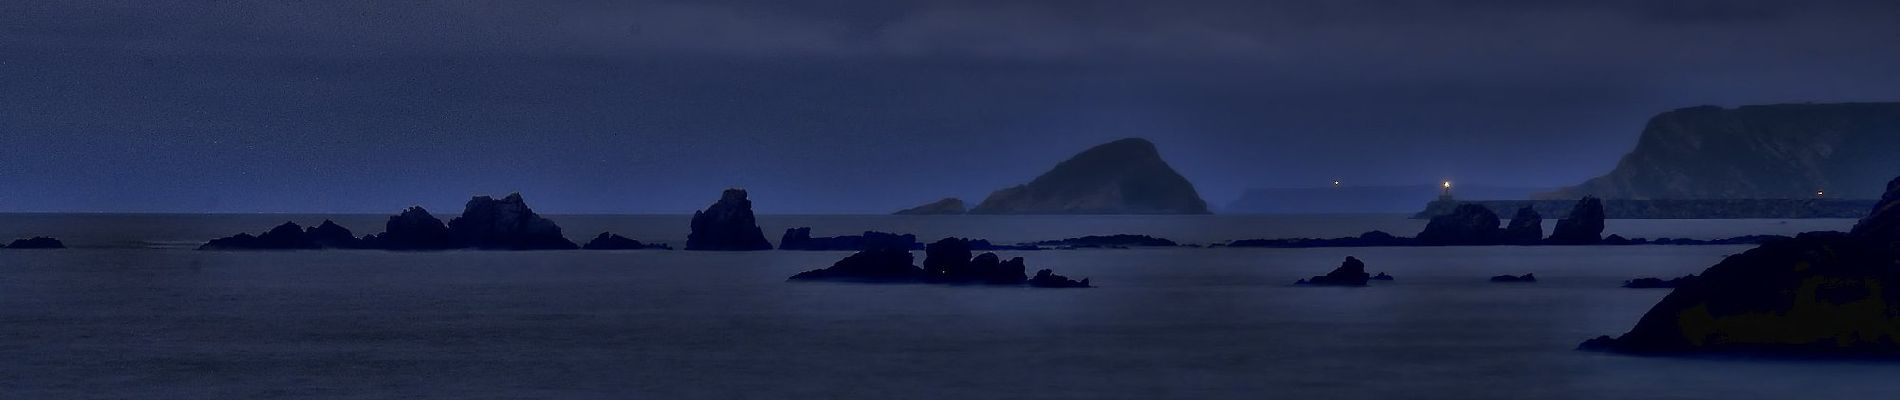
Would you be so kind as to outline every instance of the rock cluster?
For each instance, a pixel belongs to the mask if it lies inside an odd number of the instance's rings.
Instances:
[[[691,230],[685,246],[686,250],[734,251],[770,250],[774,248],[757,225],[751,202],[747,197],[747,191],[740,189],[727,189],[722,194],[721,198],[705,210],[695,212],[691,224]]]
[[[984,253],[973,256],[973,241],[961,238],[946,238],[925,246],[926,257],[921,268],[914,265],[910,248],[887,243],[856,252],[826,268],[807,271],[792,276],[787,280],[800,281],[845,281],[849,282],[1023,285],[1058,288],[1075,287],[1089,287],[1089,280],[1074,281],[1045,269],[1032,278],[1024,274],[1027,269],[1022,258],[1016,257],[1005,260],[993,253]]]
[[[447,225],[456,240],[464,246],[479,249],[508,250],[563,250],[580,248],[564,237],[561,228],[552,221],[538,215],[529,208],[520,194],[516,193],[499,200],[486,196],[477,196],[467,202],[462,215],[449,221]]]
[[[293,222],[287,222],[257,236],[244,233],[212,240],[200,246],[199,250],[333,249],[438,250],[468,248],[492,250],[526,250],[575,249],[579,247],[562,236],[562,231],[555,223],[534,213],[519,194],[512,194],[499,201],[487,196],[474,197],[468,202],[462,215],[446,224],[421,207],[411,207],[388,219],[383,233],[358,238],[348,229],[328,220],[314,227],[304,228]]]
[[[280,250],[342,248],[359,248],[363,245],[361,240],[357,238],[347,229],[329,220],[324,220],[319,226],[304,228],[293,222],[286,222],[262,234],[255,236],[245,233],[212,240],[200,246],[199,250],[275,249]]]

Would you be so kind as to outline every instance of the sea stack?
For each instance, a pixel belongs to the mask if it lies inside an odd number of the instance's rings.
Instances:
[[[1129,138],[1096,146],[1074,156],[1026,184],[996,191],[971,210],[971,214],[1209,214],[1206,202],[1199,196],[1192,184],[1164,161],[1153,143],[1140,138]]]
[[[1530,206],[1524,206],[1518,210],[1502,233],[1505,243],[1519,245],[1536,245],[1543,239],[1542,217]]]
[[[474,196],[466,204],[462,215],[450,221],[447,225],[454,237],[466,247],[495,250],[554,250],[579,249],[577,245],[563,236],[562,229],[552,221],[537,214],[527,205],[519,193],[513,193],[499,200],[486,196]]]
[[[1603,241],[1602,234],[1605,228],[1605,213],[1603,205],[1600,199],[1593,197],[1585,197],[1577,202],[1567,217],[1558,221],[1552,234],[1547,241],[1551,244],[1570,245],[1584,245],[1597,244]]]
[[[1500,218],[1488,208],[1477,204],[1466,203],[1458,206],[1452,213],[1431,218],[1426,228],[1416,236],[1417,242],[1428,245],[1490,245],[1499,243],[1503,232],[1499,229]]]
[[[1297,281],[1296,284],[1303,285],[1334,286],[1367,286],[1371,276],[1365,270],[1365,264],[1355,257],[1348,256],[1339,267],[1327,274]]]
[[[741,189],[726,189],[720,199],[705,210],[696,212],[691,223],[691,230],[686,245],[685,250],[736,251],[769,250],[774,247],[765,237],[762,231],[757,225],[751,202],[746,191]]]
[[[1900,314],[1893,311],[1900,302],[1900,282],[1900,235],[1893,228],[1900,225],[1900,213],[1893,212],[1900,203],[1900,179],[1890,183],[1881,203],[1849,233],[1809,232],[1788,240],[1769,241],[1756,248],[1729,257],[1693,278],[1682,280],[1674,290],[1647,312],[1630,331],[1615,338],[1604,336],[1583,343],[1579,349],[1655,355],[1720,353],[1727,354],[1782,355],[1802,357],[1900,358]]]
[[[915,207],[898,211],[893,215],[956,215],[968,213],[965,203],[961,199],[953,198],[945,198],[937,201]]]

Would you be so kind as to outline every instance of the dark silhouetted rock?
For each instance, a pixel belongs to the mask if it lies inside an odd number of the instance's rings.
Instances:
[[[1647,277],[1624,281],[1623,288],[1645,289],[1656,288],[1675,288],[1693,281],[1697,277],[1693,274],[1668,280],[1651,277]]]
[[[1602,233],[1605,228],[1605,219],[1603,207],[1601,200],[1593,197],[1587,197],[1578,201],[1567,217],[1558,221],[1552,234],[1547,241],[1551,244],[1568,245],[1587,245],[1598,244],[1603,241]]]
[[[1803,233],[1791,239],[1770,241],[1748,251],[1727,258],[1680,285],[1647,312],[1631,330],[1616,338],[1600,337],[1581,344],[1578,348],[1638,354],[1674,354],[1707,353],[1783,355],[1807,357],[1900,357],[1900,290],[1900,271],[1900,241],[1883,228],[1900,224],[1900,213],[1886,212],[1900,205],[1900,185],[1890,184],[1885,200],[1850,233],[1818,232]]]
[[[1521,207],[1515,214],[1502,234],[1502,239],[1506,244],[1525,245],[1531,245],[1538,244],[1543,238],[1542,217],[1532,207]]]
[[[475,196],[468,201],[461,216],[453,219],[447,224],[452,235],[464,246],[480,249],[499,250],[566,250],[580,247],[564,237],[561,228],[552,221],[533,212],[518,192],[499,200],[486,196]]]
[[[793,275],[789,280],[895,283],[920,282],[923,276],[923,271],[912,264],[914,258],[907,248],[886,248],[869,249],[857,252],[835,263],[827,268],[808,271]]]
[[[287,250],[337,248],[360,248],[362,243],[347,229],[340,226],[326,219],[320,226],[306,229],[293,222],[286,222],[260,235],[254,236],[244,233],[224,238],[214,239],[200,246],[198,250]]]
[[[444,250],[464,247],[454,236],[445,224],[421,207],[410,207],[399,214],[390,217],[385,225],[385,232],[363,238],[364,247],[391,250]]]
[[[1130,138],[1119,140],[1091,148],[1063,162],[1026,184],[996,191],[969,212],[975,214],[1208,214],[1209,210],[1190,182],[1175,171],[1162,159],[1155,146],[1147,140]]]
[[[1295,284],[1327,286],[1366,286],[1371,277],[1365,270],[1365,264],[1357,258],[1348,256],[1341,266],[1325,275],[1300,280]]]
[[[1073,280],[1065,276],[1055,274],[1049,269],[1042,269],[1037,272],[1034,277],[1029,279],[1028,284],[1033,287],[1046,288],[1087,288],[1092,287],[1090,280],[1086,278],[1079,281]]]
[[[1429,245],[1491,245],[1501,243],[1502,232],[1499,227],[1500,221],[1499,217],[1486,207],[1474,204],[1462,204],[1451,213],[1434,217],[1428,222],[1427,227],[1416,237],[1419,243]]]
[[[1391,281],[1395,278],[1391,276],[1384,272],[1380,272],[1369,279],[1372,280]]]
[[[841,251],[853,251],[873,248],[888,247],[907,249],[919,249],[923,248],[914,235],[866,231],[862,235],[852,236],[820,237],[815,238],[811,236],[809,227],[788,228],[780,240],[779,249],[786,250]]]
[[[317,226],[308,228],[304,232],[305,239],[321,248],[332,248],[349,249],[362,247],[361,239],[355,236],[353,232],[346,228],[326,219]]]
[[[925,246],[926,256],[923,269],[925,281],[948,283],[1020,284],[1027,279],[1026,268],[1023,261],[1020,257],[1005,261],[993,253],[985,253],[972,257],[972,241],[961,238],[946,238]]]
[[[747,197],[747,192],[740,189],[727,189],[722,194],[722,198],[705,210],[696,212],[691,223],[691,230],[686,245],[685,250],[736,251],[769,250],[773,248],[757,225],[751,202]]]
[[[10,249],[62,249],[67,247],[60,240],[48,237],[33,237],[31,238],[14,240],[4,247]]]
[[[657,249],[671,250],[671,247],[665,244],[654,243],[652,244],[642,242],[615,234],[603,232],[585,244],[581,246],[581,249],[590,250],[624,250]]]
[[[1067,248],[1114,248],[1137,247],[1173,247],[1178,245],[1176,242],[1162,238],[1157,238],[1144,235],[1118,234],[1103,236],[1093,235],[1067,239],[1043,241],[1032,243],[1041,246],[1051,246]]]
[[[1397,237],[1381,231],[1370,231],[1355,237],[1349,237],[1329,239],[1303,238],[1271,239],[1248,239],[1231,241],[1221,246],[1226,247],[1300,248],[1349,247],[1378,247],[1401,246],[1415,246],[1420,244],[1415,240],[1410,238]]]
[[[1877,242],[1890,243],[1900,242],[1900,178],[1896,178],[1888,183],[1885,193],[1867,216],[1858,221],[1849,233],[1853,236]]]
[[[894,215],[957,215],[964,214],[968,211],[965,204],[962,200],[955,198],[945,198],[934,202],[903,210],[897,211]]]
[[[1520,276],[1504,275],[1495,276],[1490,278],[1490,282],[1507,283],[1527,283],[1536,282],[1536,279],[1533,274],[1528,273]]]

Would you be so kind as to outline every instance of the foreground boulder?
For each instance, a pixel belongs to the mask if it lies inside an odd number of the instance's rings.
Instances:
[[[67,247],[60,240],[48,237],[31,237],[33,238],[20,239],[14,240],[4,247],[10,249],[62,249]]]
[[[727,189],[722,194],[721,199],[704,210],[695,212],[685,250],[736,251],[769,250],[773,248],[757,225],[751,202],[747,197],[747,192],[740,189]]]
[[[625,250],[656,249],[671,250],[671,247],[665,244],[655,243],[649,244],[607,232],[603,232],[585,244],[581,246],[581,249],[588,250]]]
[[[1542,216],[1531,207],[1525,206],[1518,210],[1502,233],[1502,239],[1505,244],[1522,245],[1536,245],[1543,239]]]
[[[513,193],[499,200],[486,196],[473,197],[466,204],[462,215],[451,220],[447,225],[454,238],[463,246],[491,250],[563,250],[580,248],[576,244],[564,237],[561,228],[552,221],[537,214],[527,205],[519,193]]]
[[[1892,228],[1900,224],[1900,213],[1889,212],[1900,203],[1900,180],[1894,181],[1878,207],[1849,233],[1809,232],[1787,240],[1770,241],[1738,255],[1732,255],[1679,286],[1647,312],[1631,330],[1615,338],[1604,336],[1584,342],[1579,349],[1641,354],[1691,354],[1710,353],[1840,357],[1900,358],[1900,288],[1900,238]]]
[[[914,235],[866,231],[861,235],[851,236],[819,237],[815,238],[811,236],[811,228],[807,227],[788,228],[780,239],[779,250],[840,251],[853,251],[887,247],[907,249],[921,249],[922,245]]]
[[[1366,286],[1371,277],[1365,270],[1365,264],[1357,258],[1349,256],[1344,261],[1341,266],[1327,274],[1297,281],[1296,284],[1301,285],[1332,286]]]
[[[1594,197],[1585,197],[1577,202],[1567,217],[1559,220],[1547,242],[1551,244],[1568,245],[1587,245],[1598,244],[1603,241],[1602,233],[1605,228],[1605,214],[1601,200]]]
[[[212,240],[200,246],[198,250],[285,250],[339,248],[347,249],[364,247],[362,241],[354,236],[351,231],[326,219],[317,227],[304,228],[293,222],[285,222],[260,235],[255,236],[245,233]]]
[[[1428,245],[1489,245],[1501,243],[1502,232],[1499,228],[1500,218],[1488,208],[1480,205],[1466,203],[1457,207],[1452,213],[1431,218],[1426,228],[1417,235],[1417,242]]]
[[[363,237],[363,245],[367,248],[394,250],[439,250],[459,248],[463,247],[443,222],[421,207],[411,207],[388,219],[383,233]]]

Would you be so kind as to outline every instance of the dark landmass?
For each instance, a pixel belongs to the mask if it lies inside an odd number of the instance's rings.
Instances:
[[[1825,191],[1830,199],[1879,199],[1882,185],[1900,165],[1900,123],[1900,103],[1845,103],[1841,104],[1789,104],[1745,106],[1731,109],[1711,106],[1678,109],[1652,117],[1634,148],[1609,174],[1537,197],[1560,199],[1594,196],[1609,199],[1800,199],[1813,197],[1816,191]]]
[[[1639,278],[1625,281],[1622,287],[1627,288],[1640,289],[1663,288],[1675,288],[1693,281],[1697,277],[1692,274],[1685,276],[1667,280],[1651,277]]]
[[[476,196],[467,202],[462,215],[449,221],[447,225],[455,238],[464,247],[488,250],[560,250],[579,249],[578,245],[565,238],[560,227],[552,221],[537,214],[527,205],[519,193],[513,193],[499,200],[486,196]]]
[[[262,234],[255,236],[245,233],[212,240],[200,246],[197,250],[282,250],[344,248],[361,248],[364,244],[347,229],[329,220],[325,220],[317,227],[304,228],[293,222],[286,222]]]
[[[1191,183],[1168,165],[1151,142],[1130,137],[1091,148],[1057,165],[1050,171],[1025,184],[996,191],[969,212],[973,214],[1209,214],[1208,208]]]
[[[898,211],[893,215],[957,215],[964,214],[968,212],[966,205],[961,199],[953,198],[945,198],[934,202]]]
[[[1371,277],[1365,270],[1365,264],[1360,260],[1354,257],[1348,256],[1340,266],[1325,275],[1316,276],[1295,282],[1296,285],[1334,286],[1366,286]]]
[[[1498,283],[1533,283],[1537,281],[1533,274],[1528,273],[1520,276],[1506,275],[1493,276],[1489,279],[1491,282]]]
[[[445,224],[422,207],[410,207],[388,219],[383,233],[363,237],[363,244],[365,248],[393,250],[443,250],[463,247]]]
[[[1270,188],[1248,189],[1219,211],[1224,214],[1340,214],[1363,213],[1412,213],[1418,211],[1418,206],[1432,201],[1443,193],[1441,185],[1436,184],[1393,186],[1338,186],[1295,188]],[[1551,191],[1555,188],[1508,187],[1462,184],[1456,189],[1460,198],[1495,200],[1531,198],[1532,194]],[[1510,210],[1493,208],[1501,215]]]
[[[1056,240],[1039,241],[1031,244],[1042,246],[1051,246],[1061,248],[1115,248],[1138,247],[1170,247],[1179,246],[1176,242],[1163,238],[1159,238],[1143,235],[1118,234],[1102,236],[1094,235]]]
[[[1900,280],[1900,206],[1900,178],[1890,182],[1880,204],[1850,232],[1809,232],[1791,239],[1773,241],[1726,259],[1702,272],[1695,279],[1678,282],[1679,286],[1647,312],[1631,330],[1615,338],[1604,336],[1584,342],[1578,349],[1649,355],[1730,354],[1812,357],[1892,358],[1900,356],[1900,297]]]
[[[1541,220],[1533,219],[1520,208],[1517,220],[1527,221],[1521,224],[1514,221],[1512,227],[1499,228],[1500,219],[1488,208],[1472,204],[1461,205],[1452,213],[1435,217],[1417,237],[1401,237],[1380,231],[1370,231],[1355,237],[1325,238],[1248,239],[1231,241],[1215,247],[1307,248],[1344,247],[1470,246],[1509,245],[1719,245],[1758,244],[1790,238],[1777,235],[1751,235],[1710,240],[1669,238],[1649,239],[1631,239],[1616,235],[1600,238],[1603,222],[1600,203],[1587,200],[1574,201],[1572,214],[1579,217],[1559,220],[1557,231],[1548,239],[1538,239],[1529,235],[1531,225],[1541,225]]]
[[[646,249],[673,250],[669,245],[662,243],[646,243],[607,232],[603,232],[580,247],[585,250],[635,250]]]
[[[2,247],[9,249],[62,249],[67,247],[60,240],[48,237],[34,237],[23,239],[17,239]]]
[[[1650,199],[1646,200],[1616,199],[1603,200],[1606,219],[1755,219],[1859,218],[1864,216],[1877,200],[1865,199],[1810,198],[1806,199]],[[1425,209],[1412,215],[1413,219],[1425,219],[1450,213],[1461,204],[1480,204],[1500,214],[1524,207],[1531,207],[1541,215],[1551,218],[1567,218],[1575,200],[1496,200],[1464,201],[1449,199],[1439,199],[1427,204]]]
[[[809,227],[788,228],[780,240],[779,249],[784,250],[839,251],[858,251],[876,248],[924,249],[923,244],[918,241],[915,235],[866,231],[861,235],[849,236],[819,237],[815,238],[811,236]]]
[[[751,202],[747,197],[747,192],[740,189],[727,189],[722,194],[721,199],[704,210],[695,212],[691,225],[691,230],[685,246],[686,250],[734,251],[769,250],[773,248],[757,225]]]
[[[833,281],[883,283],[925,283],[948,284],[1027,285],[1034,287],[1060,288],[1065,287],[1089,287],[1089,280],[1074,281],[1045,269],[1039,271],[1034,278],[1027,276],[1025,263],[1021,256],[1005,260],[993,253],[983,253],[973,257],[974,241],[960,238],[946,238],[925,246],[926,258],[921,268],[913,265],[914,259],[909,248],[896,246],[889,242],[877,242],[878,246],[859,251],[826,268],[807,271],[791,276],[788,281]]]

